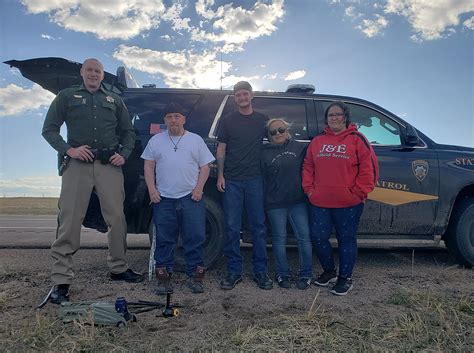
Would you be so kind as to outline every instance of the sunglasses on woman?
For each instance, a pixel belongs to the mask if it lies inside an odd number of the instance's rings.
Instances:
[[[282,134],[287,131],[287,128],[283,127],[278,127],[280,128],[274,129],[269,131],[269,133],[271,136],[275,136],[277,133]]]

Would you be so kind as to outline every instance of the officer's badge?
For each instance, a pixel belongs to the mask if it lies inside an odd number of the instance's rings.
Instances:
[[[82,98],[82,95],[80,95],[74,94],[74,98],[80,98],[78,99]]]
[[[416,160],[412,162],[412,170],[415,176],[420,182],[424,180],[428,173],[429,169],[429,165],[427,161],[423,160]]]
[[[114,103],[114,98],[110,96],[106,96],[106,98],[107,102],[112,103]]]

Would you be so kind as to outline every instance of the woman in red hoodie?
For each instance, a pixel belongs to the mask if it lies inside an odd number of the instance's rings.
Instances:
[[[359,222],[368,193],[372,191],[378,176],[378,163],[374,152],[370,144],[364,136],[358,132],[355,124],[351,124],[351,116],[349,108],[342,102],[337,101],[330,104],[325,112],[325,121],[327,126],[322,134],[314,138],[309,146],[304,160],[302,181],[303,189],[311,204],[311,235],[316,254],[323,268],[323,273],[313,282],[320,286],[327,286],[331,283],[337,282],[330,292],[337,295],[346,295],[352,288],[352,272],[357,258],[357,231]],[[337,276],[331,245],[329,239],[334,226],[338,243],[339,263],[339,272]]]

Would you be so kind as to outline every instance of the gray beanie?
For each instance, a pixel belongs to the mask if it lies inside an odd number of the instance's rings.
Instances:
[[[252,87],[249,82],[245,81],[240,81],[234,85],[233,89],[234,93],[235,93],[240,90],[246,90],[250,92],[252,92]]]
[[[185,116],[184,110],[182,106],[177,103],[173,102],[171,102],[165,107],[164,112],[165,117],[167,114],[174,113],[178,113],[184,116]]]

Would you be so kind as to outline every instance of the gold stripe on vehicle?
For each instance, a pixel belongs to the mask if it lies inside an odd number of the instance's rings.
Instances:
[[[369,200],[375,201],[394,206],[397,206],[409,203],[423,201],[438,200],[438,196],[404,191],[383,188],[379,187],[375,187],[375,188],[368,196]]]

